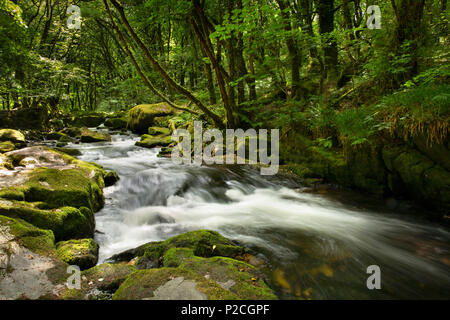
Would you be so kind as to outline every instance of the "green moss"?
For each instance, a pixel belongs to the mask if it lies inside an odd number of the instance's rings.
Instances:
[[[97,112],[95,113],[83,114],[74,116],[72,121],[72,125],[74,126],[83,127],[96,127],[100,125],[104,122],[105,122],[106,114],[101,112]]]
[[[218,257],[204,258],[195,256],[192,249],[184,248],[171,248],[164,254],[164,267],[180,267],[195,273],[203,277],[207,276],[212,280],[220,284],[224,284],[230,281],[235,282],[228,289],[241,299],[276,299],[275,294],[260,277],[260,272],[254,267],[244,262],[225,257]]]
[[[59,152],[64,153],[71,156],[76,156],[81,155],[81,153],[78,149],[70,148],[55,148],[55,150]]]
[[[171,132],[169,128],[163,127],[149,127],[148,129],[148,133],[149,135],[158,136],[162,135],[163,136],[167,136],[171,134]]]
[[[62,294],[62,299],[75,299],[79,300],[84,299],[94,299],[98,300],[103,299],[110,299],[112,295],[119,287],[123,282],[127,276],[136,271],[135,267],[123,263],[115,264],[104,263],[83,271],[82,272],[81,286],[80,290],[72,289],[66,289]]]
[[[17,144],[15,143],[21,144],[25,143],[25,136],[19,131],[12,129],[0,129],[0,141],[9,141],[15,144]]]
[[[0,216],[0,226],[5,226],[9,228],[9,232],[13,235],[20,244],[32,251],[38,253],[47,253],[51,251],[55,248],[54,244],[55,238],[52,231],[48,230],[43,230],[36,227],[30,224],[23,220],[19,219],[15,219],[8,217],[4,216]]]
[[[151,148],[159,146],[167,146],[172,142],[171,137],[172,136],[153,136],[145,134],[141,136],[141,141],[134,143],[138,146],[149,148]]]
[[[16,147],[15,146],[11,141],[2,141],[4,142],[0,142],[0,153],[4,153],[9,152],[15,150]]]
[[[62,137],[67,135],[61,132],[51,132],[46,135],[46,139],[51,140],[58,140]]]
[[[105,186],[111,186],[113,185],[120,179],[116,172],[112,171],[109,172],[108,171],[104,177],[104,180]]]
[[[83,131],[79,128],[75,127],[68,127],[70,128],[66,128],[60,131],[60,133],[66,134],[71,137],[81,137],[81,132]]]
[[[138,262],[138,265],[144,263],[151,263],[157,266],[161,264],[161,260],[167,251],[172,248],[188,248],[193,250],[193,254],[202,257],[220,256],[229,257],[236,257],[242,254],[246,251],[245,248],[236,245],[215,231],[205,230],[199,230],[181,234],[161,242],[151,242],[140,247],[136,255],[142,257]]]
[[[154,125],[161,127],[168,127],[169,125],[169,120],[167,120],[171,117],[167,116],[165,117],[156,117],[153,119]]]
[[[113,118],[109,118],[104,122],[105,126],[115,130],[119,129],[123,129],[127,127],[128,119],[125,117],[117,117]]]
[[[87,269],[93,267],[97,263],[98,257],[98,250],[99,248],[96,242],[93,239],[89,238],[87,239],[71,240],[58,242],[56,245],[56,253],[59,258],[63,261],[70,265],[75,265],[79,266],[81,270]]]
[[[12,187],[8,188],[5,188],[0,190],[0,198],[6,199],[9,200],[13,200],[24,201],[25,199],[25,197],[23,189],[19,187]]]
[[[111,139],[110,135],[99,132],[92,131],[85,127],[84,127],[82,128],[81,129],[81,134],[80,141],[83,142],[87,143],[98,142],[111,141]]]
[[[122,283],[118,290],[114,293],[113,298],[115,300],[134,300],[153,297],[153,293],[156,289],[175,277],[182,277],[187,280],[192,280],[196,282],[196,289],[201,292],[207,295],[208,299],[213,300],[233,300],[238,298],[236,295],[229,291],[222,288],[216,283],[187,270],[180,268],[162,268],[158,269],[142,270],[133,273]]]
[[[68,136],[64,134],[61,134],[60,138],[57,140],[60,142],[67,143],[72,141],[72,139]]]
[[[128,126],[133,132],[139,133],[143,133],[147,132],[148,128],[153,125],[155,117],[167,116],[173,114],[173,110],[168,104],[164,103],[160,103],[156,104],[144,104],[136,106],[129,111],[129,115]]]
[[[55,207],[66,206],[70,206],[78,208],[83,206],[95,211],[99,210],[103,204],[103,200],[100,188],[96,182],[82,170],[62,170],[42,167],[34,170],[29,174],[29,180],[23,186],[26,201],[43,201]]]
[[[92,212],[88,209],[79,209],[71,207],[64,207],[56,209],[46,210],[40,209],[35,207],[31,204],[26,202],[12,201],[4,201],[0,201],[0,214],[9,217],[22,219],[30,223],[39,228],[50,230],[52,230],[57,241],[71,239],[92,237],[94,232],[95,224],[94,218]]]

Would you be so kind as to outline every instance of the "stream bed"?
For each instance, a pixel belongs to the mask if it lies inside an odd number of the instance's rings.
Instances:
[[[112,255],[151,241],[159,241],[187,231],[202,229],[210,229],[253,249],[267,260],[266,271],[270,282],[281,299],[415,299],[450,298],[450,232],[446,226],[426,220],[422,209],[412,206],[406,208],[408,215],[386,207],[385,202],[355,192],[332,190],[322,193],[311,193],[298,182],[291,178],[280,176],[269,177],[260,175],[258,170],[243,166],[213,166],[175,165],[170,159],[157,157],[158,149],[145,149],[134,145],[140,137],[130,134],[113,134],[111,143],[69,145],[81,151],[80,160],[92,161],[117,172],[120,177],[118,184],[104,189],[106,206],[96,214],[96,240],[100,246],[99,264]],[[381,271],[381,290],[368,290],[366,283],[368,277],[367,266],[378,265]]]

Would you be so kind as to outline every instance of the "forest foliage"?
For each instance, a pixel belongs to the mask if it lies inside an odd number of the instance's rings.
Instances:
[[[427,130],[430,141],[444,141],[448,134],[450,92],[449,87],[449,45],[448,32],[449,10],[445,0],[133,0],[69,0],[0,0],[0,109],[44,108],[52,117],[64,113],[99,111],[114,112],[128,109],[138,104],[166,101],[174,107],[188,112],[190,117],[203,119],[218,127],[276,127],[288,131],[303,128],[323,146],[331,148],[337,143],[361,144],[378,134],[401,135],[405,137]],[[80,8],[79,29],[71,25],[79,19],[69,7],[74,5]],[[381,16],[374,16],[377,7]]]

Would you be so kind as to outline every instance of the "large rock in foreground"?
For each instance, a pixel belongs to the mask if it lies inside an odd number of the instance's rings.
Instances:
[[[212,300],[237,299],[250,299],[254,300],[269,299],[277,299],[276,295],[267,285],[261,272],[254,266],[242,261],[244,256],[248,254],[248,250],[233,243],[216,232],[207,230],[200,230],[186,233],[161,242],[151,242],[135,249],[130,250],[111,258],[117,260],[131,260],[139,270],[133,273],[124,281],[113,295],[113,299],[148,299],[175,300],[208,299]]]
[[[174,111],[167,103],[160,103],[156,104],[144,104],[133,107],[129,112],[129,116],[128,125],[129,129],[136,133],[142,134],[147,132],[148,128],[152,126],[156,117],[160,117],[164,116],[173,115]]]
[[[0,300],[9,299],[20,299],[57,298],[58,294],[64,289],[63,281],[67,277],[66,270],[66,265],[58,259],[54,257],[54,237],[52,231],[41,230],[22,220],[0,216]]]

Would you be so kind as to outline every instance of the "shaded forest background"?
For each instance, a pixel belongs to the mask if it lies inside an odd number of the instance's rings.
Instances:
[[[448,11],[447,0],[190,0],[98,0],[88,1],[0,0],[0,109],[4,113],[38,110],[46,115],[45,131],[59,130],[53,120],[100,112],[121,114],[138,104],[163,102],[180,111],[181,122],[191,123],[198,118],[217,128],[279,128],[281,132],[281,162],[293,165],[292,169],[302,177],[314,179],[320,178],[379,194],[407,194],[437,204],[450,203],[448,134],[450,113]],[[73,5],[80,7],[80,18],[68,7]],[[381,9],[379,19],[371,6]]]

